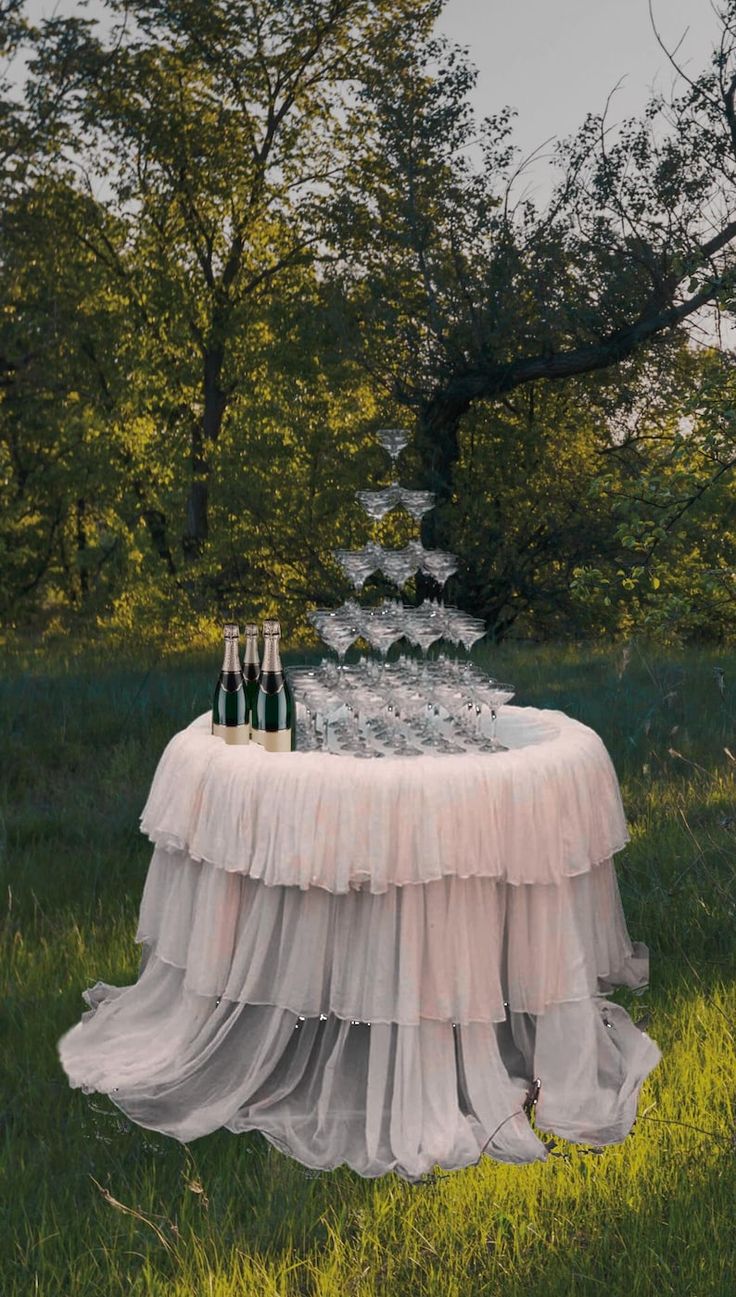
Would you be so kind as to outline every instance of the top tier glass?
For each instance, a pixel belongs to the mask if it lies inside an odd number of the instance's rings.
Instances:
[[[388,453],[395,464],[399,455],[408,443],[410,434],[406,430],[398,429],[382,429],[377,431],[376,436],[379,443]]]

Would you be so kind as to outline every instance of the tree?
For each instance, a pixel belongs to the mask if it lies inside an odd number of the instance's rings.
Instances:
[[[212,458],[229,407],[250,382],[265,307],[276,291],[289,295],[289,275],[311,261],[319,236],[319,213],[339,162],[341,87],[361,73],[367,32],[426,32],[438,9],[435,0],[290,0],[212,0],[206,6],[193,0],[109,0],[105,8],[119,19],[105,38],[92,23],[54,19],[42,24],[34,61],[35,101],[41,110],[58,93],[70,61],[76,69],[75,85],[63,98],[69,140],[60,140],[59,165],[75,169],[87,188],[73,233],[100,263],[146,343],[147,360],[167,406],[156,413],[173,450],[185,438],[189,461],[182,548],[188,560],[201,555],[209,534],[209,501]],[[166,538],[160,548],[169,563],[174,544]],[[168,519],[159,518],[159,533],[167,533]]]
[[[604,448],[603,460],[586,494],[610,520],[607,552],[593,554],[572,573],[571,590],[583,618],[595,630],[650,632],[667,639],[728,637],[730,631],[736,594],[733,578],[736,567],[736,419],[733,357],[713,348],[698,351],[682,346],[665,383],[659,383],[652,399],[632,408],[618,436]]]
[[[19,93],[8,71],[0,84],[0,190],[3,211],[0,274],[3,308],[0,314],[0,490],[2,502],[0,536],[0,599],[5,609],[17,610],[19,602],[33,600],[54,568],[62,570],[67,599],[77,605],[88,590],[93,567],[103,567],[117,550],[114,534],[98,547],[90,543],[90,520],[103,478],[108,487],[109,468],[100,448],[93,412],[84,397],[85,347],[93,335],[110,334],[104,287],[87,257],[81,259],[65,237],[75,196],[49,169],[50,149],[58,123],[59,101],[49,96],[42,111],[35,112]],[[19,4],[10,0],[0,8],[0,49],[10,60],[30,34]]]
[[[615,133],[603,115],[589,116],[578,135],[557,148],[562,177],[546,210],[514,197],[514,184],[524,169],[511,144],[511,114],[506,110],[478,126],[469,110],[467,94],[475,74],[460,54],[433,38],[383,52],[380,76],[369,76],[363,89],[363,112],[372,125],[370,167],[357,154],[334,213],[335,281],[339,299],[350,304],[344,335],[374,380],[418,421],[425,481],[446,501],[450,496],[461,421],[476,403],[502,400],[515,390],[542,380],[563,380],[614,367],[697,319],[705,306],[730,307],[734,293],[736,221],[736,2],[729,0],[722,8],[722,39],[709,68],[669,104],[654,100],[642,121],[628,121]],[[480,166],[472,163],[473,150],[480,152]]]

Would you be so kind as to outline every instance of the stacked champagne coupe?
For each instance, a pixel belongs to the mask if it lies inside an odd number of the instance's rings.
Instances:
[[[419,572],[433,579],[441,593],[458,566],[455,556],[442,550],[426,549],[418,538],[398,549],[388,549],[372,540],[358,550],[337,549],[334,556],[358,595],[371,575],[379,572],[398,589],[398,597],[367,607],[352,598],[335,609],[315,609],[308,618],[337,659],[314,667],[294,667],[288,670],[298,709],[298,747],[374,758],[390,755],[411,756],[426,753],[496,752],[507,750],[495,736],[497,711],[514,696],[514,687],[497,681],[480,672],[469,659],[457,660],[460,645],[468,652],[487,633],[484,622],[439,599],[425,599],[417,606],[405,605],[400,595],[404,585]],[[410,439],[402,429],[381,429],[375,436],[392,460],[392,482],[386,487],[356,492],[357,499],[371,520],[378,523],[394,510],[402,507],[417,523],[435,504],[434,492],[403,488],[396,479],[396,461]],[[358,639],[367,643],[376,655],[346,666],[346,653]],[[389,664],[388,651],[399,641],[421,650],[422,661],[404,652]],[[454,648],[454,657],[444,651],[430,660],[429,649],[442,641]]]

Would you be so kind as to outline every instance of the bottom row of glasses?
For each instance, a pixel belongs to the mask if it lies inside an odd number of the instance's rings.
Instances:
[[[485,676],[468,662],[453,671],[446,662],[432,663],[421,675],[412,659],[403,659],[377,674],[373,664],[366,662],[338,670],[333,664],[289,668],[289,676],[298,706],[298,749],[350,754],[363,757],[410,756],[426,753],[498,752],[508,750],[496,737],[498,710],[515,696],[514,686]]]

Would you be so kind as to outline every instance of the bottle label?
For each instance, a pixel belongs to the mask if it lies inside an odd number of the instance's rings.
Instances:
[[[292,736],[291,729],[274,731],[259,731],[257,740],[267,752],[292,752]]]
[[[231,726],[213,723],[212,728],[213,735],[223,739],[226,743],[233,744],[245,744],[250,742],[250,728],[248,724]]]

